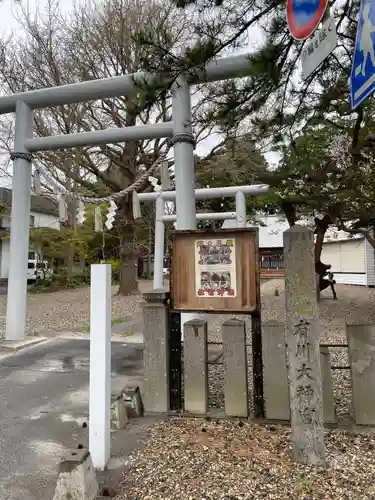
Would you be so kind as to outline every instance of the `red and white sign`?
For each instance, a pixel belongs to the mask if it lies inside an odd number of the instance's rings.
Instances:
[[[287,19],[291,35],[298,40],[304,40],[310,37],[318,26],[322,20],[328,4],[328,0],[287,0]]]

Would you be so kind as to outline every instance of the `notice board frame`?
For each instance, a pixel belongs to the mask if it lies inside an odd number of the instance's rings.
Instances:
[[[222,229],[176,230],[172,232],[170,236],[172,251],[170,278],[170,299],[173,310],[181,312],[197,312],[227,314],[251,314],[260,312],[260,272],[259,249],[259,237],[258,228],[226,228]],[[197,297],[196,286],[196,242],[202,240],[234,240],[235,258],[236,292],[235,296],[215,297]]]

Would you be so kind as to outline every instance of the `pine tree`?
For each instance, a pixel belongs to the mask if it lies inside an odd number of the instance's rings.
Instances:
[[[256,37],[256,49],[250,50],[248,77],[209,86],[204,95],[209,103],[202,119],[215,124],[223,135],[232,138],[245,129],[262,149],[282,151],[283,159],[277,171],[268,172],[263,178],[272,184],[272,192],[265,206],[268,210],[284,212],[290,224],[295,224],[299,212],[320,212],[324,217],[315,219],[317,235],[316,260],[319,264],[322,243],[329,224],[336,223],[344,230],[350,221],[355,221],[348,229],[364,231],[371,238],[364,226],[371,221],[373,206],[371,200],[373,183],[371,173],[373,161],[368,133],[373,127],[374,107],[369,99],[354,112],[350,110],[348,85],[359,10],[360,1],[331,2],[330,9],[337,29],[338,45],[329,57],[304,82],[300,81],[300,60],[306,41],[296,42],[291,36],[287,25],[285,1],[246,1],[241,3],[228,0],[174,0],[175,5],[191,20],[194,37],[177,63],[165,56],[164,62],[176,72],[199,67],[212,58],[242,49]],[[344,142],[345,147],[340,158],[332,158],[327,139]]]
[[[206,98],[213,104],[205,114],[205,119],[218,125],[223,133],[231,136],[246,123],[264,144],[271,140],[272,147],[276,147],[286,138],[293,140],[305,127],[320,123],[324,120],[336,121],[349,116],[354,116],[353,139],[355,143],[364,115],[364,108],[351,115],[349,107],[348,80],[357,24],[359,1],[332,2],[331,11],[334,18],[338,35],[338,46],[322,65],[311,74],[304,83],[299,82],[301,54],[306,42],[296,42],[290,35],[286,18],[286,5],[284,1],[253,1],[237,2],[233,0],[172,0],[181,11],[181,16],[188,17],[191,24],[192,41],[177,57],[156,39],[156,35],[145,28],[142,34],[142,41],[155,49],[155,65],[149,70],[175,72],[198,69],[209,60],[250,46],[248,77],[210,86]],[[257,47],[254,51],[250,43],[253,39]]]

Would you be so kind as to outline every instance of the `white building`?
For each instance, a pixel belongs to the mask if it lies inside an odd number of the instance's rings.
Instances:
[[[321,260],[325,264],[330,264],[337,283],[375,287],[375,250],[362,235],[351,235],[342,231],[329,229],[326,234]],[[283,277],[283,232],[289,228],[288,222],[280,216],[261,216],[259,227],[259,245],[261,261],[261,277]],[[223,228],[235,227],[235,221],[229,220],[223,222]],[[255,225],[248,223],[250,228]]]
[[[372,287],[375,286],[375,253],[374,249],[363,236],[348,238],[348,234],[342,232],[341,238],[329,238],[324,242],[321,260],[323,263],[332,265],[332,269],[337,283],[346,284],[360,285]]]
[[[36,195],[31,195],[30,228],[41,228],[46,227],[59,229],[60,227],[58,208],[53,201]],[[10,224],[11,222],[10,211],[12,192],[10,189],[0,188],[0,204],[9,208],[9,214],[7,209],[5,215],[0,216],[0,235],[4,236],[9,233]],[[7,280],[9,271],[9,263],[10,243],[9,239],[0,239],[0,280]]]

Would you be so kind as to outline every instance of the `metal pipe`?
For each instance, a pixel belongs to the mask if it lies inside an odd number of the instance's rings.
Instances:
[[[5,340],[17,340],[25,337],[27,308],[27,284],[30,214],[31,188],[32,167],[31,162],[23,158],[16,158],[13,165],[11,215],[10,254],[7,299],[6,330]],[[14,150],[18,153],[29,153],[24,146],[25,139],[32,135],[33,119],[33,112],[24,102],[18,102],[16,112]]]
[[[156,200],[155,209],[155,232],[154,239],[155,237],[154,252],[154,264],[153,287],[155,289],[163,289],[164,287],[163,265],[164,257],[164,247],[165,229],[163,220],[165,208],[165,203],[163,199],[159,196]]]
[[[322,343],[321,342],[320,347],[337,348],[348,348],[348,344],[334,344]]]
[[[30,138],[25,140],[25,147],[28,151],[32,152],[50,150],[54,150],[77,147],[119,143],[128,141],[168,137],[171,137],[173,133],[173,122],[166,122],[162,123],[119,128],[112,128],[108,129],[82,133],[58,135],[38,138]]]
[[[7,96],[0,97],[0,115],[15,112],[17,101],[22,101],[33,109],[37,109],[54,106],[92,101],[100,99],[130,95],[138,92],[144,85],[159,83],[166,86],[173,79],[172,75],[167,75],[161,80],[159,76],[142,72],[133,74],[117,76],[103,79],[93,80],[17,93]],[[217,59],[208,63],[203,70],[192,69],[187,76],[189,84],[203,82],[212,82],[234,77],[244,76],[248,73],[249,63],[249,54]]]
[[[257,196],[265,194],[269,191],[269,186],[264,184],[258,185],[251,185],[227,187],[213,188],[201,188],[195,190],[195,199],[198,200],[212,198],[230,197],[235,196],[238,191],[242,191],[246,195]],[[150,193],[139,193],[138,197],[140,201],[155,201],[158,195],[157,193],[152,192]],[[176,191],[164,191],[160,194],[165,201],[175,201],[176,197]]]
[[[221,213],[200,213],[196,214],[196,219],[199,220],[221,220],[236,219],[236,213],[232,212],[223,212]],[[164,215],[162,218],[163,222],[175,222],[176,220],[176,216],[175,214],[173,215]],[[156,200],[157,204],[158,200]]]

